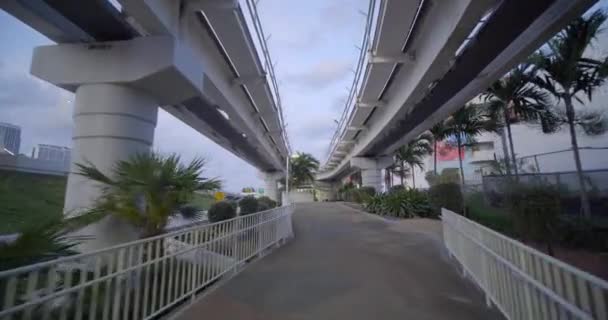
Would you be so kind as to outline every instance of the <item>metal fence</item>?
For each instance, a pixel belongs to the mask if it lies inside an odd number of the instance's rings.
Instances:
[[[201,291],[227,273],[235,271],[246,262],[273,246],[280,244],[293,235],[291,218],[293,205],[278,208],[211,224],[184,229],[174,232],[132,242],[94,252],[71,256],[6,271],[0,272],[0,319],[151,319],[167,313],[174,307],[195,297]]]
[[[523,184],[530,185],[553,186],[559,191],[563,212],[567,214],[578,214],[580,211],[580,187],[577,172],[564,172],[530,173],[518,175],[518,181]],[[600,169],[596,170],[589,170],[583,171],[585,186],[589,197],[592,210],[594,216],[605,216],[608,208],[608,169]],[[504,205],[506,198],[507,191],[512,180],[509,176],[501,175],[487,175],[483,177],[483,190],[486,200],[490,205],[497,206]]]
[[[443,209],[442,214],[444,241],[449,253],[462,265],[465,275],[469,275],[485,293],[488,304],[494,303],[507,319],[513,320],[520,319],[594,319],[601,320],[608,319],[608,282],[600,279],[546,255],[519,242],[502,235],[448,210]]]

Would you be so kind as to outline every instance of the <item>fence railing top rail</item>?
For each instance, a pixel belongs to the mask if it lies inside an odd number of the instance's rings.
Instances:
[[[240,220],[262,215],[272,211],[285,210],[293,207],[293,204],[291,204],[247,215],[239,216],[229,219],[217,222],[204,224],[185,228],[155,236],[136,240],[105,248],[89,252],[66,256],[51,260],[41,262],[16,268],[2,271],[0,271],[0,279],[5,278],[10,276],[40,269],[50,266],[93,257],[114,251],[126,248],[140,244],[154,241],[159,239],[178,236],[189,232],[213,227],[217,225],[229,223],[236,220]]]
[[[605,290],[608,290],[608,282],[600,278],[566,263],[528,246],[527,246],[519,241],[506,236],[476,222],[466,218],[458,214],[444,208],[442,210],[442,217],[445,213],[450,218],[462,220],[490,234],[513,244],[517,247],[531,254],[536,255],[550,263],[551,263],[557,266],[590,282],[591,282]],[[444,222],[447,220],[441,218]]]

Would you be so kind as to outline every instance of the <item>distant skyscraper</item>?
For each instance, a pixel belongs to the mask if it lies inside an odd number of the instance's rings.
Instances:
[[[47,161],[53,161],[66,163],[70,163],[71,153],[71,149],[66,147],[60,146],[42,144],[38,144],[38,150],[37,159]]]
[[[19,154],[21,139],[21,127],[14,125],[0,122],[0,152],[4,152],[8,151],[14,155],[18,155]]]

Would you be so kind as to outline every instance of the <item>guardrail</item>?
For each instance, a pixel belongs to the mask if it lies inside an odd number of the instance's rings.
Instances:
[[[485,293],[488,304],[493,303],[509,320],[522,319],[608,319],[608,282],[573,267],[463,217],[448,210],[442,209],[442,218],[444,241],[449,253],[462,265],[465,275],[469,275]]]
[[[352,116],[355,108],[356,98],[362,83],[362,77],[365,71],[368,50],[373,40],[373,26],[375,25],[374,20],[377,16],[376,12],[377,10],[376,0],[370,0],[368,6],[368,10],[366,14],[366,24],[365,22],[363,37],[361,42],[359,55],[355,70],[355,74],[346,99],[344,108],[339,120],[338,125],[330,142],[328,149],[327,157],[325,163],[329,161],[337,145],[344,134]]]
[[[191,299],[226,273],[233,272],[249,260],[273,246],[280,244],[293,235],[291,217],[294,206],[285,206],[262,212],[234,218],[226,221],[189,228],[108,248],[90,253],[80,254],[0,272],[0,319],[150,319],[169,312],[175,306]]]
[[[283,129],[283,138],[286,144],[288,154],[291,154],[291,147],[286,130],[286,125],[283,112],[281,97],[279,93],[279,87],[272,60],[267,44],[267,39],[264,33],[258,13],[257,6],[258,1],[249,0],[245,0],[258,42],[257,50],[261,52],[264,59],[264,71],[270,79],[269,85],[279,117],[280,122]]]

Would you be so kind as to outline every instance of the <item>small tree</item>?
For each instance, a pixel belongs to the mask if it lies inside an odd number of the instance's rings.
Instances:
[[[310,154],[298,152],[290,159],[290,180],[291,185],[296,186],[301,186],[315,182],[314,181],[314,173],[318,170],[320,162]]]
[[[424,133],[411,141],[397,150],[395,154],[396,159],[400,162],[403,170],[406,163],[409,167],[412,175],[413,188],[415,188],[415,173],[414,171],[415,167],[422,169],[424,168],[423,158],[432,152],[431,142],[434,140],[430,133]]]
[[[548,132],[554,130],[553,121],[553,117],[548,107],[546,94],[533,85],[532,81],[537,73],[537,68],[529,63],[523,63],[512,70],[506,75],[492,84],[484,94],[487,108],[489,112],[489,116],[497,123],[506,128],[511,158],[510,160],[505,153],[505,162],[507,173],[510,174],[512,166],[517,180],[518,176],[518,168],[511,129],[511,125],[518,121],[524,121],[528,122],[537,121],[541,123],[543,131]]]
[[[468,104],[463,107],[454,113],[446,121],[446,129],[448,136],[454,136],[456,140],[456,146],[458,151],[458,155],[460,172],[461,184],[463,188],[465,186],[464,171],[462,162],[463,156],[462,150],[465,144],[469,144],[474,143],[476,137],[484,132],[495,131],[496,125],[488,116],[480,106],[476,104]]]
[[[429,130],[432,136],[433,146],[433,171],[436,176],[437,174],[437,163],[438,147],[438,143],[448,137],[449,133],[445,125],[445,121],[442,121],[434,125],[434,126]]]
[[[206,162],[200,158],[194,160],[187,165],[182,164],[179,156],[174,154],[166,156],[155,153],[144,153],[134,155],[127,160],[118,161],[108,175],[104,173],[91,163],[77,164],[77,173],[99,183],[101,190],[101,194],[94,206],[93,211],[114,215],[138,227],[142,228],[144,237],[160,234],[166,226],[169,217],[179,213],[179,208],[190,200],[196,190],[213,190],[221,187],[218,180],[200,177]]]
[[[544,71],[535,78],[535,83],[554,97],[557,102],[563,101],[565,108],[565,112],[557,112],[561,119],[568,124],[579,185],[583,216],[589,218],[591,214],[591,207],[583,175],[576,131],[576,126],[581,124],[587,133],[595,134],[604,131],[605,127],[601,118],[591,113],[577,115],[573,103],[573,99],[581,102],[584,95],[590,100],[595,90],[604,83],[608,74],[608,57],[601,57],[597,59],[585,55],[588,49],[596,39],[607,17],[603,11],[599,10],[586,17],[579,17],[572,22],[549,42],[546,50],[541,51],[534,56],[534,61]]]

